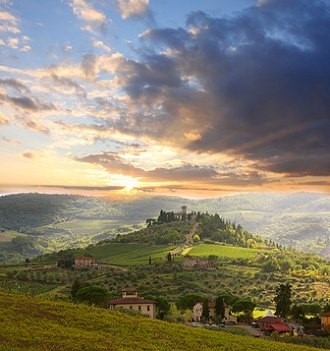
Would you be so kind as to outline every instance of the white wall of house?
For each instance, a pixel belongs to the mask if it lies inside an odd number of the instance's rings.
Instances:
[[[112,309],[117,309],[115,310],[122,309],[126,309],[136,311],[147,317],[154,319],[156,318],[156,308],[155,304],[117,304],[114,306],[112,306]]]

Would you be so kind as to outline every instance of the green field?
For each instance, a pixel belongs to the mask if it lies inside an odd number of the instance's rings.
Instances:
[[[0,232],[0,243],[4,243],[9,242],[14,238],[18,236],[25,236],[27,235],[11,230],[7,230],[3,232]]]
[[[151,257],[153,262],[162,260],[165,261],[166,256],[170,250],[174,248],[171,246],[153,246],[146,244],[129,244],[113,243],[111,244],[98,245],[88,250],[88,253],[92,255],[98,262],[125,266],[141,264],[148,264],[149,257]]]
[[[261,250],[229,246],[226,246],[214,244],[200,244],[185,250],[182,254],[191,256],[206,257],[212,255],[220,257],[237,258],[250,259],[254,258],[257,254],[261,252]]]
[[[40,298],[34,298],[21,295],[0,292],[0,309],[1,313],[0,346],[0,351],[42,351],[46,350],[59,351],[97,351],[101,350],[122,351],[140,350],[149,351],[178,351],[195,350],[206,351],[210,350],[221,351],[262,351],[266,350],[279,351],[309,351],[317,349],[304,346],[291,345],[268,341],[246,336],[233,335],[220,331],[212,331],[153,320],[141,317],[134,317],[117,312],[81,305],[48,301]]]

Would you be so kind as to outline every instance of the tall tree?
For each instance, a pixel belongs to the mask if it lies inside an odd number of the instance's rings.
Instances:
[[[225,315],[225,307],[224,298],[221,296],[220,296],[216,298],[216,315],[219,321],[222,321]]]
[[[292,287],[290,283],[285,283],[287,284],[281,284],[277,287],[274,300],[276,305],[276,309],[275,314],[276,315],[280,317],[285,317],[289,314],[290,310],[291,302],[292,291]]]
[[[209,320],[210,312],[208,299],[205,299],[203,302],[203,306],[202,315],[201,317],[204,322],[207,322]]]

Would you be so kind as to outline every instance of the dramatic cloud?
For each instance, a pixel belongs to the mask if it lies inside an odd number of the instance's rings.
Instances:
[[[12,14],[7,11],[0,11],[0,32],[7,33],[16,34],[20,33],[19,24],[19,20]]]
[[[2,137],[2,139],[5,143],[15,145],[20,145],[21,143],[21,142],[15,139],[10,138],[6,137]],[[1,126],[1,121],[0,124]]]
[[[17,93],[26,93],[30,92],[29,88],[24,84],[17,80],[13,79],[0,79],[0,87],[10,88],[14,89]]]
[[[75,15],[85,23],[83,29],[87,31],[92,32],[95,30],[103,30],[106,22],[106,16],[102,12],[95,10],[91,4],[84,0],[72,0],[71,6]]]
[[[126,19],[130,17],[138,17],[144,14],[148,11],[149,0],[117,0],[117,5],[120,11],[121,15],[123,19]]]
[[[186,163],[180,166],[168,168],[163,167],[150,170],[146,170],[127,163],[120,158],[117,154],[108,152],[108,153],[95,154],[77,158],[78,161],[100,165],[106,169],[111,174],[124,174],[132,177],[139,178],[144,182],[159,182],[170,181],[178,183],[185,182],[190,183],[207,182],[208,184],[219,185],[240,186],[251,185],[260,185],[266,182],[266,179],[259,173],[255,171],[243,172],[244,173],[218,172],[214,167],[199,166]]]
[[[256,166],[264,170],[292,175],[325,175],[330,173],[330,166],[328,160],[330,148],[330,64],[330,7],[321,1],[297,0],[259,1],[259,6],[252,7],[235,17],[227,18],[213,18],[201,12],[192,13],[187,19],[187,29],[151,29],[142,36],[143,40],[149,40],[153,46],[147,48],[140,61],[126,61],[117,72],[123,87],[130,98],[130,115],[122,116],[115,126],[126,133],[147,135],[152,138],[196,152],[222,152],[254,161]]]
[[[18,97],[9,96],[4,94],[0,94],[0,101],[5,102],[12,106],[12,107],[27,111],[27,112],[46,111],[51,110],[55,110],[55,106],[51,103],[45,103],[41,101],[36,97],[28,97],[24,96]]]
[[[177,180],[175,181],[186,180],[193,180],[210,179],[218,173],[214,169],[210,168],[195,166],[188,164],[181,167],[171,168],[158,168],[151,170],[147,170],[125,163],[117,154],[108,152],[106,153],[90,155],[78,158],[77,160],[84,162],[101,165],[111,173],[128,175],[132,177],[140,177],[145,180],[152,181]]]
[[[55,110],[56,108],[54,104],[41,101],[38,97],[32,95],[30,89],[24,84],[17,80],[13,79],[0,79],[0,88],[4,89],[0,89],[0,101],[7,104],[13,108],[21,110],[28,112],[33,112],[44,111]]]
[[[1,114],[0,115],[0,126],[3,125],[7,124],[9,123],[9,119],[5,116]]]
[[[72,93],[73,92],[77,95],[86,98],[86,93],[85,91],[79,84],[68,78],[62,77],[57,76],[59,75],[53,74],[51,76],[53,84],[55,84],[56,88],[60,89],[62,92],[64,91],[68,93]]]

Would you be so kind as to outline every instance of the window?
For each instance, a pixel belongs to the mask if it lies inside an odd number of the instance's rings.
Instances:
[[[138,310],[141,311],[141,306],[138,306]]]
[[[133,308],[133,306],[130,306],[129,309],[132,310]]]
[[[151,306],[147,305],[147,311],[150,311],[150,307]]]

